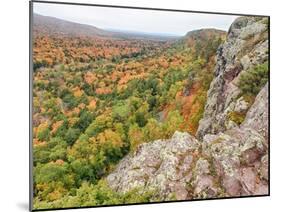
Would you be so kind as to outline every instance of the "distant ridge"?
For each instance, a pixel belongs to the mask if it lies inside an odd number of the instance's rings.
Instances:
[[[151,34],[139,32],[130,32],[119,30],[121,31],[113,30],[104,30],[99,28],[92,25],[82,24],[69,21],[53,17],[40,15],[35,13],[33,16],[34,18],[34,30],[35,35],[61,36],[68,37],[104,37],[122,39],[133,39],[156,40],[171,40],[181,37],[179,36],[161,35]]]
[[[56,18],[55,17],[45,16],[37,14],[33,14],[34,29],[35,35],[48,35],[53,36],[51,35],[72,36],[88,36],[92,37],[99,36],[111,36],[114,34],[110,32],[103,30],[91,25],[82,24],[68,21]]]
[[[204,29],[199,29],[190,31],[186,33],[185,37],[197,37],[199,36],[200,38],[216,34],[224,35],[227,32],[225,31],[213,28],[202,28]]]

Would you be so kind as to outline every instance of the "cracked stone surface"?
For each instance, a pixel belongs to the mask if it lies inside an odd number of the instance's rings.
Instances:
[[[207,133],[215,134],[226,131],[225,130],[237,127],[238,126],[230,121],[227,114],[232,111],[241,112],[247,111],[249,107],[245,101],[239,97],[241,91],[238,86],[239,79],[242,73],[247,72],[250,68],[263,63],[268,60],[268,35],[267,26],[265,23],[265,19],[258,19],[254,17],[240,17],[235,20],[231,26],[226,41],[217,49],[217,57],[216,66],[214,72],[215,76],[210,85],[207,96],[207,102],[205,106],[203,118],[200,120],[198,129],[196,135],[197,138],[202,139]]]

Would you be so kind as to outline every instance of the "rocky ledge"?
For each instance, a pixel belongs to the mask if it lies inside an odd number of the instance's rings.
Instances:
[[[171,139],[165,140],[160,140],[140,145],[135,152],[126,156],[118,165],[115,171],[107,177],[107,182],[112,189],[118,192],[124,193],[138,188],[140,192],[148,192],[153,191],[156,200],[181,200],[201,198],[210,198],[255,195],[261,195],[268,194],[268,137],[265,132],[268,127],[268,123],[267,119],[268,115],[267,105],[268,93],[268,85],[266,84],[256,98],[254,103],[248,112],[244,121],[239,127],[235,127],[222,133],[205,135],[202,141],[197,140],[196,138],[187,133],[176,132]]]

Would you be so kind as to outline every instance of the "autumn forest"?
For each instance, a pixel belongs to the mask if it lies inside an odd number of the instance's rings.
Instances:
[[[148,143],[155,140],[170,138],[176,131],[185,132],[195,136],[207,100],[207,92],[214,75],[217,47],[226,40],[226,31],[210,28],[187,32],[186,35],[177,37],[140,35],[108,31],[91,26],[71,22],[51,17],[34,14],[33,33],[33,167],[34,184],[33,189],[34,196],[33,203],[35,209],[125,204],[151,201],[154,192],[144,192],[140,194],[138,190],[122,193],[114,191],[108,186],[105,177],[114,170],[119,161],[127,155],[136,152],[141,144]]]

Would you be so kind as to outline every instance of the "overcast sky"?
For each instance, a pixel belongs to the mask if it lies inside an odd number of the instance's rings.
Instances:
[[[134,9],[114,8],[90,6],[71,5],[44,3],[36,3],[35,1],[33,8],[34,12],[43,15],[50,16],[74,22],[92,25],[102,29],[109,29],[141,32],[159,34],[184,35],[189,31],[204,28],[214,28],[227,31],[233,20],[238,16],[190,13],[177,12],[144,10]]]

